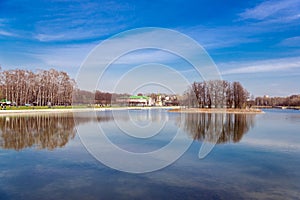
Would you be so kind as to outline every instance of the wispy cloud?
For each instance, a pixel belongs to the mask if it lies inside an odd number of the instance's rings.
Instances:
[[[0,30],[0,36],[16,36],[16,34],[14,34],[14,33],[2,30]]]
[[[296,0],[288,0],[284,1],[274,0],[269,1],[265,1],[252,8],[247,8],[243,13],[238,14],[238,18],[233,20],[234,23],[229,25],[225,24],[221,26],[206,26],[200,25],[189,27],[179,27],[178,30],[187,34],[194,38],[207,49],[221,49],[231,47],[236,47],[247,44],[264,43],[272,45],[268,35],[265,39],[265,35],[274,32],[274,34],[281,35],[290,30],[290,27],[294,27],[298,22],[300,23],[300,1]],[[277,33],[279,29],[281,33]]]
[[[297,37],[293,37],[287,38],[280,42],[279,45],[281,45],[291,47],[300,47],[300,36],[295,36]]]
[[[73,29],[71,28],[69,29],[67,28],[63,30],[62,29],[55,31],[48,26],[42,28],[33,35],[33,39],[34,39],[40,42],[63,42],[65,43],[77,41],[92,40],[96,40],[103,39],[105,35],[106,36],[109,36],[111,33],[116,32],[126,27],[123,27],[122,25],[114,27],[110,27],[102,25],[100,26],[95,29],[91,28],[92,29],[89,29],[83,26],[83,27]]]
[[[9,20],[4,18],[0,18],[0,36],[8,36],[10,37],[14,36],[18,36],[16,34],[11,31],[8,31],[6,27],[8,22],[9,22]]]
[[[80,65],[84,60],[85,58],[95,45],[91,44],[86,44],[88,45],[71,45],[60,47],[61,48],[56,47],[55,49],[51,48],[45,48],[42,50],[35,50],[29,54],[27,55],[29,55],[40,60],[45,66],[61,68],[61,69],[65,69],[69,68],[70,69],[75,68],[73,69],[78,69]]]
[[[35,37],[36,39],[42,42],[51,41],[56,41],[62,39],[64,39],[64,34],[54,35],[41,34],[37,34]]]
[[[149,50],[144,50],[134,51],[123,56],[114,62],[114,64],[127,64],[132,65],[144,63],[150,63],[154,62],[163,63],[170,62],[175,60],[178,59],[177,56],[165,51],[160,50],[148,49]]]
[[[19,6],[20,2],[13,1],[6,1],[2,8],[0,5],[0,30],[6,31],[11,30],[19,36],[19,38],[24,38],[27,40],[35,40],[39,42],[58,42],[71,43],[75,41],[102,39],[126,29],[134,22],[133,12],[135,8],[126,2],[106,1],[71,1],[37,1],[33,2],[29,1],[25,1]]]
[[[260,41],[256,38],[251,37],[251,36],[254,32],[263,31],[258,29],[257,27],[241,26],[227,26],[211,27],[197,26],[193,26],[195,27],[185,28],[179,28],[179,30],[195,39],[202,45],[206,48],[209,49],[213,49],[224,48],[228,47],[237,46],[241,44],[244,44],[256,42]]]
[[[131,18],[130,12],[133,8],[124,3],[125,4],[118,4],[114,2],[100,2],[102,3],[95,2],[83,3],[77,2],[71,5],[64,7],[57,7],[46,9],[47,14],[43,15],[39,20],[35,22],[36,29],[35,31],[34,38],[42,42],[68,41],[69,40],[78,40],[96,38],[107,36],[124,29],[129,26],[123,22]],[[127,14],[125,19],[123,15]]]
[[[267,20],[272,20],[277,19],[276,22],[290,20],[298,19],[300,17],[299,14],[299,10],[300,2],[297,0],[283,0],[285,1],[277,0],[272,0],[268,1],[265,1],[253,8],[247,9],[242,13],[238,15],[243,19]]]
[[[229,63],[221,65],[222,69],[230,67],[229,66],[233,67],[233,68],[226,70],[221,71],[222,76],[223,75],[238,74],[261,73],[271,72],[282,71],[291,70],[293,69],[300,68],[300,57],[296,57],[292,58],[274,59],[247,63]]]

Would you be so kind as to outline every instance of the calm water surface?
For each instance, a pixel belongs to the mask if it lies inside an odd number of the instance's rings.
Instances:
[[[163,110],[134,110],[130,111],[120,111],[116,114],[108,111],[98,112],[97,116],[82,113],[75,123],[72,115],[68,114],[53,115],[19,116],[0,117],[0,199],[300,199],[300,111],[286,110],[265,110],[265,114],[257,115],[227,114],[187,114],[169,113]],[[91,156],[84,147],[76,133],[77,129],[85,132],[92,141],[99,125],[104,129],[111,141],[126,150],[139,153],[153,151],[167,145],[179,128],[194,142],[185,154],[173,164],[158,171],[142,174],[133,174],[117,171],[102,164]],[[119,127],[126,127],[127,131],[136,131],[126,124],[133,122],[146,130],[149,122],[161,128],[157,134],[147,139],[131,137]],[[203,160],[198,158],[199,150],[203,141],[217,144],[209,154]]]

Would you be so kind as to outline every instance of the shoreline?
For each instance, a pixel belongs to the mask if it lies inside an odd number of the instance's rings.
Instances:
[[[52,108],[46,109],[36,109],[16,110],[0,110],[0,117],[3,116],[13,116],[28,115],[47,114],[57,114],[70,113],[87,112],[104,111],[123,110],[142,110],[159,109],[163,109],[167,110],[174,109],[180,109],[180,107],[178,106],[167,106],[165,107],[115,107],[95,108],[78,108],[58,109],[50,109]]]
[[[116,107],[94,108],[79,108],[57,109],[40,109],[12,110],[0,110],[0,116],[28,115],[47,114],[58,114],[69,113],[88,112],[103,111],[124,110],[144,110],[161,109],[168,110],[168,112],[181,113],[222,113],[243,114],[260,114],[264,113],[262,110],[258,109],[233,109],[211,108],[183,108],[179,106],[167,106],[165,107]]]
[[[259,109],[235,109],[229,108],[231,109],[213,108],[180,108],[178,109],[172,109],[168,111],[170,112],[187,113],[222,113],[239,114],[261,114],[265,113],[261,110]]]

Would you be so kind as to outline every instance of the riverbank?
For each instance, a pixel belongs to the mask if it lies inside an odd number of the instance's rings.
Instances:
[[[103,111],[123,110],[140,110],[159,109],[164,109],[168,110],[173,109],[180,109],[180,107],[178,106],[168,106],[164,107],[106,107],[98,108],[100,107],[94,108],[69,108],[69,107],[64,109],[64,108],[55,109],[55,108],[35,109],[20,109],[0,110],[0,116],[4,116],[21,115],[27,115],[46,114],[54,114],[82,112],[86,112]]]
[[[176,108],[178,109],[170,109],[169,112],[173,112],[188,113],[225,113],[242,114],[259,114],[264,113],[262,110],[258,109],[230,109],[212,108],[178,108],[180,109]]]
[[[300,106],[254,106],[251,108],[260,109],[284,109],[282,110],[287,109],[296,110],[300,110]]]
[[[164,109],[169,111],[170,112],[191,113],[226,113],[247,114],[257,114],[264,113],[262,110],[258,109],[234,109],[204,108],[182,108],[179,106],[168,106],[164,107],[108,107],[98,108],[100,107],[94,108],[61,108],[57,109],[53,108],[35,109],[22,109],[0,110],[0,116],[24,115],[48,114],[54,114],[82,112],[108,111],[121,110],[141,110],[160,109]]]

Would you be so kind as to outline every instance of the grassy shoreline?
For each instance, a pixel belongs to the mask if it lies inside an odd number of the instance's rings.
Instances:
[[[54,106],[50,107],[46,106],[19,106],[15,107],[17,106],[13,106],[9,107],[8,105],[5,109],[2,109],[2,111],[19,110],[19,111],[24,110],[47,110],[45,109],[49,110],[62,109],[71,109],[84,108],[88,108],[90,107],[83,105],[79,105],[81,106]]]
[[[15,108],[11,110],[12,106],[10,109],[0,110],[0,116],[24,115],[48,114],[72,113],[77,112],[87,112],[102,111],[123,110],[139,110],[160,109],[177,109],[180,107],[179,106],[159,107],[98,107],[78,106],[73,106],[75,107],[70,106],[64,107],[66,106],[54,107],[49,108],[46,106],[41,106],[37,107],[29,107],[23,108],[19,107],[19,109]]]
[[[4,110],[0,110],[0,116],[17,115],[23,115],[46,114],[58,114],[63,113],[86,112],[100,111],[123,110],[135,110],[158,109],[165,109],[170,112],[187,113],[224,113],[247,114],[260,114],[265,112],[259,109],[232,109],[210,108],[181,108],[180,106],[158,107],[99,107],[77,106],[56,106],[50,108],[46,106],[42,106],[28,107],[22,106],[24,107],[14,107],[8,108]]]

